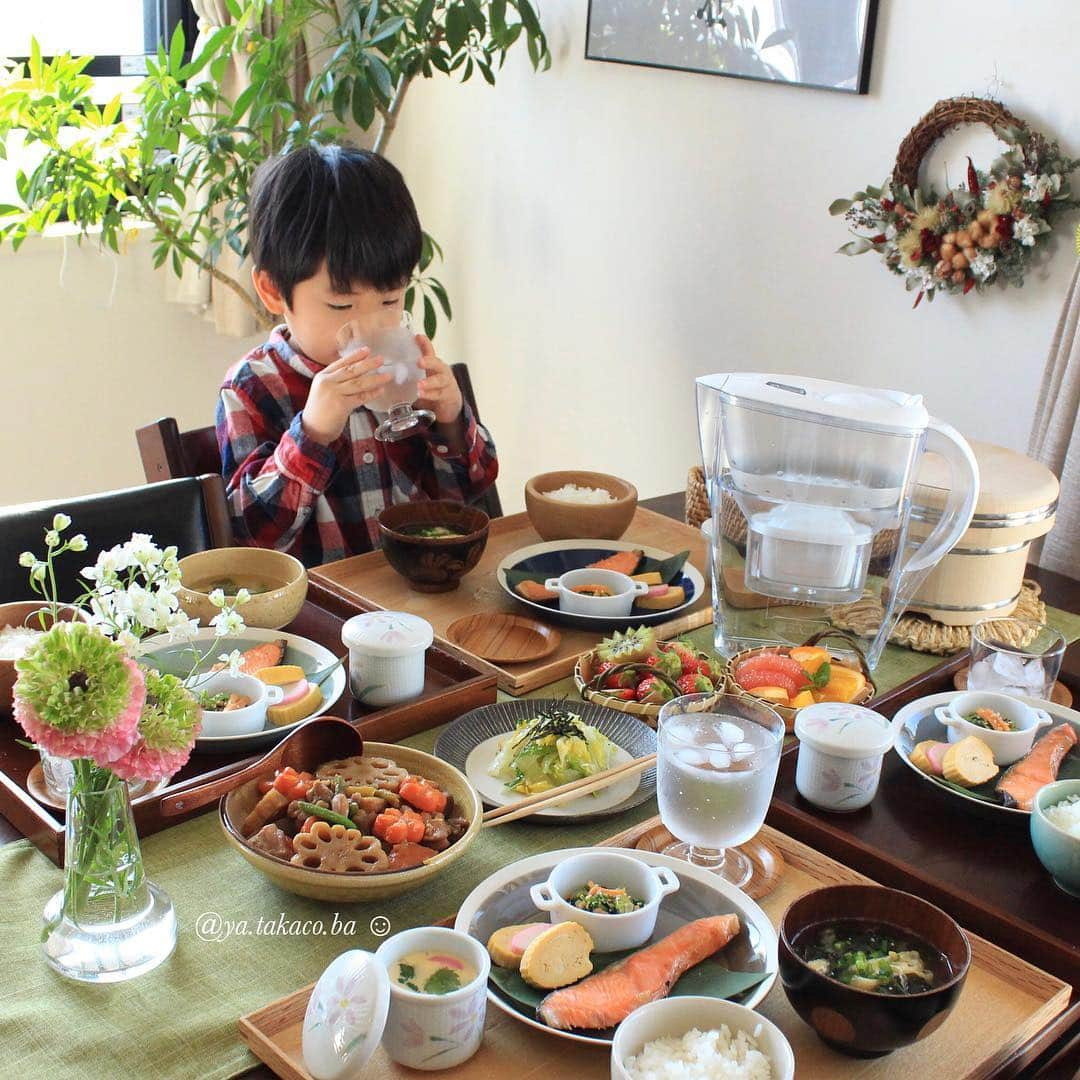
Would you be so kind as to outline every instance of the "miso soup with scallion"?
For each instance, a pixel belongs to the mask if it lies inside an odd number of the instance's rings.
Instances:
[[[926,992],[949,980],[953,973],[948,960],[940,951],[910,932],[885,923],[862,920],[841,920],[810,925],[792,939],[792,949],[812,970],[855,989],[893,995],[906,995]]]

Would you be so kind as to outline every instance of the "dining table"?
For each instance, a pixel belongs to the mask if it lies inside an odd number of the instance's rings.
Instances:
[[[767,824],[881,884],[906,889],[944,907],[968,929],[1072,985],[1072,997],[1063,1012],[1013,1054],[993,1075],[1058,1080],[1080,1076],[1080,922],[1077,902],[1056,890],[1033,857],[986,858],[996,842],[982,818],[959,811],[945,819],[940,798],[924,798],[917,781],[893,753],[887,756],[879,797],[866,809],[843,815],[821,812],[794,790],[795,740],[783,754]],[[175,1030],[152,1033],[153,1050],[171,1065],[167,1075],[182,1075],[183,1046],[203,1041],[221,1050],[235,1037],[234,1053],[197,1075],[271,1077],[276,1074],[240,1046],[235,1025],[241,1014],[314,980],[335,951],[372,945],[358,940],[320,944],[308,967],[293,971],[292,983],[265,941],[249,951],[223,944],[220,975],[207,986],[205,971],[185,983],[186,972],[173,973],[176,1006],[164,1011]],[[485,858],[462,858],[437,892],[429,892],[427,905],[390,903],[387,911],[395,931],[450,917],[465,894],[493,868],[523,853],[597,843],[656,815],[655,798],[629,811],[593,825],[553,826],[524,821],[486,831],[474,850],[489,845]],[[184,869],[210,865],[208,847],[227,845],[205,816],[149,838],[155,853],[164,854],[172,836],[187,828],[190,846],[170,862],[168,885],[180,910]],[[898,686],[880,688],[881,711],[889,716],[935,687],[966,661],[944,658]],[[1080,617],[1080,582],[1030,564],[1025,575],[1039,584],[1049,607]],[[92,987],[73,996],[87,1021],[105,1025],[120,1021],[104,987]],[[66,1026],[56,1036],[69,1044],[68,1060],[91,1062],[103,1038],[83,1028]],[[1080,640],[1066,649],[1060,680],[1074,695],[1080,695]],[[684,515],[684,493],[677,492],[641,501],[641,506],[680,521]],[[312,902],[278,892],[274,903],[297,918],[314,910]],[[18,873],[46,862],[45,857],[24,842],[11,866]],[[233,1008],[231,1029],[225,1030],[229,996],[242,986],[256,1004]],[[22,834],[0,815],[0,857]],[[430,752],[441,726],[402,741]],[[528,693],[528,697],[563,696],[573,685],[566,680]],[[238,905],[251,879],[241,874],[241,883],[229,886]],[[9,935],[17,921],[0,910],[0,930]],[[164,967],[185,965],[192,959],[179,951]],[[154,973],[128,985],[154,988]],[[711,643],[711,628],[697,630],[698,641]],[[252,982],[257,990],[265,974],[265,994],[252,996]],[[0,990],[0,1015],[4,1015],[4,991]]]

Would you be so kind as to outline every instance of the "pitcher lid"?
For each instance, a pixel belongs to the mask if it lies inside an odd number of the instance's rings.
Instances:
[[[795,375],[744,372],[702,376],[697,382],[719,392],[724,403],[804,420],[817,421],[858,429],[912,435],[925,431],[930,418],[921,396],[895,390],[881,389]]]

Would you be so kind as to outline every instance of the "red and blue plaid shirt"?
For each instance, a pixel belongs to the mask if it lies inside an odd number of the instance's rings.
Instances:
[[[302,428],[302,410],[320,366],[290,345],[288,330],[283,325],[228,372],[220,393],[216,416],[216,431],[237,542],[290,552],[310,567],[379,548],[377,514],[390,504],[435,498],[469,503],[491,486],[499,472],[495,448],[487,431],[477,423],[467,402],[463,408],[464,450],[455,453],[442,440],[436,428],[398,442],[381,442],[373,436],[379,419],[365,407],[353,411],[342,435],[327,447],[307,436]]]

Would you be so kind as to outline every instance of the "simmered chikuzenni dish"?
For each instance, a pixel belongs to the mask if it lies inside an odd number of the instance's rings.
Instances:
[[[800,932],[792,942],[794,950],[812,969],[855,989],[897,995],[922,993],[946,981],[951,974],[948,962],[944,955],[911,933],[885,923],[862,920],[847,920],[813,925]]]
[[[335,872],[374,873],[403,870],[420,864],[454,843],[468,830],[469,822],[456,811],[453,797],[425,778],[414,775],[387,757],[362,755],[320,764],[314,775],[287,768],[260,782],[261,798],[239,829],[249,845],[267,855],[299,866]]]

